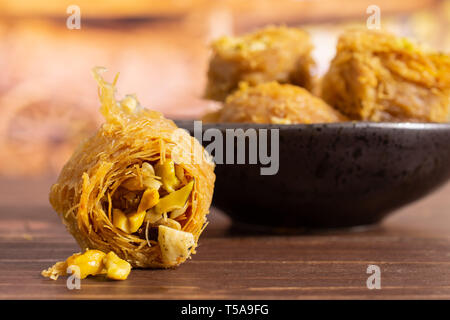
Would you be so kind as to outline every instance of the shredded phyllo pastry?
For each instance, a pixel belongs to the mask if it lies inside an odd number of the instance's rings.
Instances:
[[[228,95],[238,88],[240,82],[246,82],[250,85],[255,85],[266,82],[275,81],[282,83],[290,83],[304,87],[309,90],[313,89],[315,80],[312,74],[315,67],[315,63],[311,54],[313,47],[309,34],[301,29],[295,28],[269,26],[263,29],[238,37],[221,37],[212,43],[212,56],[209,64],[208,75],[208,80],[205,93],[206,98],[220,101],[224,101]]]
[[[323,79],[322,88],[322,97],[331,105],[353,120],[399,122],[397,121],[422,122],[448,122],[450,118],[450,56],[442,53],[431,52],[407,39],[398,37],[385,32],[361,29],[348,29],[339,39],[336,55],[332,62],[329,70]]]
[[[194,253],[200,235],[206,225],[206,217],[211,203],[215,179],[213,162],[198,142],[185,131],[180,129],[170,120],[164,118],[161,113],[142,108],[134,95],[129,95],[120,101],[115,100],[115,86],[117,78],[110,84],[101,77],[104,68],[94,68],[93,73],[99,86],[100,110],[106,120],[97,133],[79,146],[63,169],[56,184],[51,187],[50,202],[81,247],[91,249],[76,259],[100,261],[98,257],[83,257],[92,251],[113,254],[129,262],[133,267],[152,268],[167,268],[179,265]],[[87,269],[82,275],[105,273],[111,278],[126,277],[122,263],[112,258],[102,261],[104,268],[96,270]],[[67,262],[57,264],[48,270],[44,271],[43,275],[53,278],[66,273]]]
[[[241,82],[238,90],[229,95],[221,109],[203,116],[202,120],[206,122],[226,122],[231,123],[235,122],[283,124],[314,123],[326,123],[346,121],[346,117],[319,98],[313,95],[305,89],[300,87],[289,84],[282,84],[275,82],[262,83],[254,86],[250,86],[246,83]]]

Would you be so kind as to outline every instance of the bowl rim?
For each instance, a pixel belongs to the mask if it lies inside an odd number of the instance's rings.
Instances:
[[[380,122],[358,121],[349,121],[347,122],[321,123],[307,124],[267,124],[245,123],[202,123],[202,130],[211,128],[222,129],[232,129],[245,128],[266,129],[295,130],[302,129],[315,129],[319,128],[330,129],[367,129],[369,128],[384,129],[418,130],[450,130],[450,123],[439,123],[417,122]],[[194,121],[201,121],[196,119],[175,119],[174,122],[180,127],[189,127],[193,126]]]

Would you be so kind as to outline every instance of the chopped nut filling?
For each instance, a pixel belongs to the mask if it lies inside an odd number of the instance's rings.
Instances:
[[[136,165],[130,168],[129,177],[122,182],[118,188],[110,192],[111,201],[108,201],[109,208],[108,212],[112,212],[112,223],[117,229],[130,234],[136,234],[143,239],[146,239],[149,246],[156,243],[160,245],[163,260],[168,260],[165,250],[171,246],[177,246],[178,249],[168,249],[170,253],[174,250],[182,256],[188,256],[192,245],[188,246],[174,243],[183,238],[174,233],[167,233],[162,239],[159,235],[162,230],[160,226],[181,232],[183,225],[187,220],[186,213],[190,213],[191,195],[194,188],[194,179],[188,175],[182,167],[174,163],[171,158],[164,161],[144,162],[140,165]],[[160,242],[164,238],[164,245]],[[172,241],[169,237],[175,237]]]
[[[46,270],[42,271],[43,276],[56,280],[61,275],[67,275],[67,272],[74,274],[78,279],[85,279],[87,276],[106,275],[107,278],[115,280],[126,280],[131,270],[131,265],[126,261],[121,259],[112,251],[107,254],[98,250],[87,250],[86,252],[73,254],[66,261],[58,262],[53,266]]]

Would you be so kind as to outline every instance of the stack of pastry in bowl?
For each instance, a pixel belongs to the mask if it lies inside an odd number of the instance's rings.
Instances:
[[[208,81],[205,94],[206,98],[223,102],[219,110],[204,115],[203,120],[209,122],[273,123],[277,124],[320,123],[351,121],[402,122],[448,122],[450,102],[450,56],[442,53],[432,52],[408,39],[399,37],[387,32],[355,28],[347,30],[339,37],[336,53],[327,72],[321,80],[312,76],[315,64],[311,54],[313,47],[311,39],[305,31],[295,28],[272,26],[240,37],[222,37],[212,44],[213,53],[209,64]]]

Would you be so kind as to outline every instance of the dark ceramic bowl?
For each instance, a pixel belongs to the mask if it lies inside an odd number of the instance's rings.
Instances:
[[[279,129],[279,169],[276,175],[261,175],[261,164],[217,164],[215,172],[217,177],[215,187],[213,205],[224,211],[236,222],[249,225],[276,228],[327,228],[357,226],[376,223],[395,209],[422,197],[445,182],[450,177],[450,124],[394,123],[381,123],[350,122],[330,124],[295,125],[215,124],[203,125],[203,131],[212,128],[220,130],[227,142],[226,129],[255,129],[258,133],[263,129]],[[178,121],[178,125],[194,134],[192,121]],[[207,141],[202,144],[207,147],[211,142]],[[249,151],[247,142],[245,150]]]

